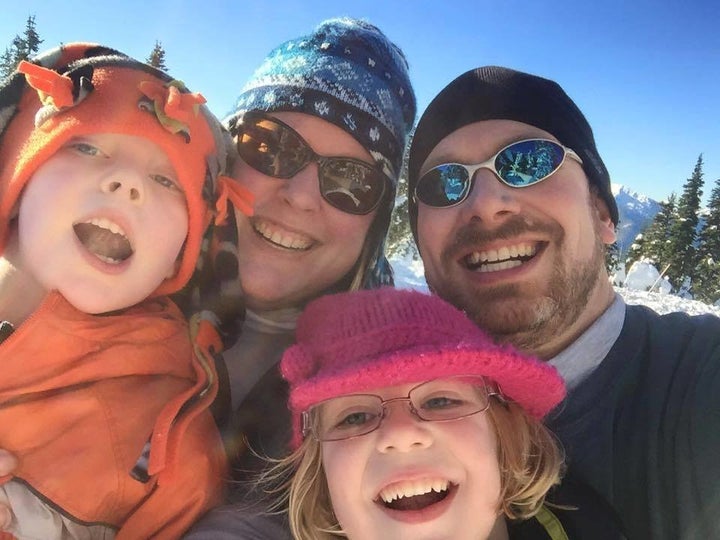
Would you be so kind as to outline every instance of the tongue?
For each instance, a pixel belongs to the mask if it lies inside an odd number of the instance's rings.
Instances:
[[[86,249],[95,255],[120,261],[125,260],[131,256],[133,252],[132,248],[126,237],[90,223],[79,223],[74,225],[75,234]]]
[[[390,503],[386,503],[386,506],[392,509],[404,511],[421,510],[444,499],[448,493],[447,491],[438,492],[432,491],[426,494],[407,497],[402,497]]]

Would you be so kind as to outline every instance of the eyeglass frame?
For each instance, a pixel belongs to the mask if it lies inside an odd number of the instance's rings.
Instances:
[[[457,375],[448,377],[441,377],[424,381],[412,387],[405,396],[398,396],[386,400],[376,394],[365,393],[345,394],[328,398],[317,403],[301,413],[301,433],[304,440],[310,434],[317,442],[333,442],[358,438],[378,430],[388,413],[387,405],[396,402],[408,402],[410,413],[422,422],[449,422],[466,418],[487,411],[491,403],[492,397],[504,404],[508,401],[497,383],[487,380],[484,376],[470,375]],[[476,379],[481,382],[487,393],[487,404],[481,409],[457,417],[441,419],[424,419],[412,402],[411,394],[417,389],[433,382],[465,378]],[[378,398],[381,412],[376,425],[368,431],[340,438],[322,439],[314,432],[311,414],[324,404],[345,397],[360,396]],[[471,386],[480,387],[479,383]]]
[[[431,208],[436,208],[440,209],[451,208],[462,203],[468,198],[474,187],[475,179],[475,175],[478,170],[483,168],[491,171],[500,183],[514,189],[521,189],[530,187],[541,183],[552,176],[562,168],[568,156],[582,166],[584,163],[578,154],[573,150],[554,140],[540,137],[536,137],[515,141],[504,146],[490,158],[478,164],[468,164],[453,162],[446,162],[435,165],[420,175],[414,188],[412,197],[415,204],[421,203]],[[558,165],[551,173],[531,183],[522,185],[515,185],[508,182],[501,177],[495,166],[496,159],[506,150],[512,146],[531,141],[539,141],[552,143],[563,149],[564,153],[562,161]],[[417,190],[423,177],[435,169],[450,165],[455,165],[463,168],[468,173],[469,177],[468,182],[469,186],[462,197],[452,204],[448,205],[438,206],[429,204],[421,200],[417,194]]]
[[[241,121],[234,126],[231,135],[240,158],[251,168],[264,175],[276,179],[287,180],[291,179],[312,163],[317,163],[319,169],[338,160],[354,164],[376,173],[382,178],[381,192],[376,201],[369,209],[362,212],[352,212],[338,207],[325,197],[319,171],[318,176],[318,183],[320,194],[324,201],[334,208],[351,215],[366,215],[371,213],[379,207],[388,192],[389,186],[392,182],[376,163],[369,163],[361,159],[344,156],[325,156],[317,153],[299,132],[285,122],[261,110],[253,110],[243,113]],[[243,158],[239,149],[240,145],[239,138],[246,118],[251,120],[258,119],[273,122],[292,133],[303,144],[303,151],[306,156],[306,160],[303,165],[291,174],[282,175],[278,174],[270,174],[258,169]]]

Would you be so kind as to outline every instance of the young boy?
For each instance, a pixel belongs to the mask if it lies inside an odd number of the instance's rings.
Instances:
[[[204,355],[194,355],[186,323],[176,306],[164,296],[183,287],[194,269],[204,231],[213,215],[210,204],[229,195],[239,208],[247,207],[243,195],[220,175],[226,158],[222,130],[202,104],[205,100],[165,74],[113,50],[92,44],[68,44],[22,65],[0,88],[0,352],[4,362],[0,383],[0,444],[19,458],[19,466],[0,490],[14,517],[10,531],[19,538],[176,538],[201,514],[219,501],[226,458],[208,407],[216,392],[215,370]]]

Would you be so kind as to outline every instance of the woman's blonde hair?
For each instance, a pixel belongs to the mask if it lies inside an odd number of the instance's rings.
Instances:
[[[528,416],[520,406],[512,402],[506,403],[493,399],[487,413],[495,430],[501,482],[501,491],[497,509],[510,519],[527,519],[536,514],[542,505],[549,489],[560,481],[564,458],[560,445],[554,436],[540,421]],[[273,466],[264,474],[261,480],[277,498],[273,506],[273,510],[288,510],[292,535],[298,540],[329,540],[345,536],[334,514],[322,462],[321,444],[312,437],[306,437],[298,449],[284,459],[273,462]]]

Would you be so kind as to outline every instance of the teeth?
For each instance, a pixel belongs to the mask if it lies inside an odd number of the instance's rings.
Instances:
[[[256,222],[254,225],[254,229],[263,237],[275,244],[290,249],[301,250],[305,250],[310,248],[313,242],[307,238],[281,230],[275,229],[265,222]]]
[[[99,227],[108,230],[113,233],[121,235],[127,239],[127,235],[122,227],[116,223],[105,218],[93,218],[86,222]]]
[[[469,264],[473,264],[471,265],[478,264],[480,261],[480,253],[478,252],[474,252],[469,255],[467,259]]]
[[[521,265],[523,263],[519,260],[509,260],[502,262],[498,263],[494,263],[481,266],[478,270],[481,273],[498,271],[513,268]]]
[[[432,491],[439,493],[447,490],[449,486],[449,481],[444,479],[423,479],[414,481],[396,483],[389,486],[380,491],[379,496],[385,503],[390,503],[395,500],[405,497],[411,497],[428,493]]]
[[[490,250],[479,252],[473,252],[467,256],[467,261],[471,266],[479,263],[493,263],[498,262],[503,263],[514,258],[531,256],[535,254],[536,248],[535,244],[525,243],[504,247],[497,250]]]
[[[99,259],[109,264],[118,264],[122,262],[121,260],[116,259],[102,255],[96,253],[93,255]]]

